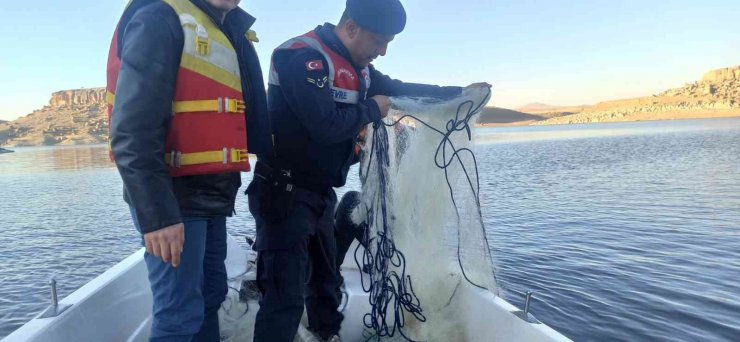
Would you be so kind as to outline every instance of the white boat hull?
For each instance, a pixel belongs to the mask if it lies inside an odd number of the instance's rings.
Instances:
[[[50,318],[35,318],[5,338],[1,342],[102,341],[147,341],[151,324],[151,309],[152,301],[142,249],[134,253],[61,301],[59,306],[70,305],[68,309],[58,316]],[[571,341],[546,325],[528,323],[513,314],[517,309],[503,299],[483,290],[464,284],[459,289],[459,303],[467,312],[464,329],[470,341],[536,342],[541,341]],[[343,311],[345,317],[340,334],[344,342],[364,341],[362,318],[370,309],[367,294],[363,292],[360,282],[360,272],[354,264],[348,262],[342,267],[347,296]],[[222,334],[228,341],[251,341],[253,321],[258,307],[255,302],[237,304],[232,297],[230,306],[225,303],[222,309],[222,323],[224,309],[247,311],[238,322],[231,322],[232,327],[222,327]],[[247,272],[249,253],[230,237],[228,246],[227,269],[230,278]],[[296,340],[305,340],[308,335],[302,326]],[[230,292],[230,296],[237,296]]]

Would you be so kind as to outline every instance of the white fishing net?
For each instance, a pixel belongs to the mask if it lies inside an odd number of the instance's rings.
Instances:
[[[259,296],[256,284],[256,252],[239,245],[233,238],[229,237],[227,241],[227,256],[225,263],[227,274],[227,281],[229,289],[226,298],[219,311],[219,328],[222,342],[231,342],[252,341],[256,314],[259,308],[258,302]]]
[[[362,203],[352,214],[353,221],[369,223],[367,236],[370,242],[364,255],[357,256],[374,269],[362,280],[375,306],[370,321],[374,327],[368,329],[382,336],[393,335],[393,339],[421,341],[467,341],[478,340],[462,330],[465,309],[457,306],[455,295],[461,286],[479,286],[496,293],[493,264],[480,211],[477,169],[473,148],[475,115],[483,108],[490,95],[488,88],[465,92],[461,97],[442,102],[427,99],[393,98],[393,110],[384,121],[385,125],[370,128],[363,148],[361,170],[363,180]]]

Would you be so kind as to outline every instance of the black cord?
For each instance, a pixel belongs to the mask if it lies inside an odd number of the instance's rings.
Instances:
[[[477,212],[480,221],[488,258],[491,262],[491,255],[480,209],[480,199],[479,195],[480,183],[476,157],[473,151],[467,148],[456,149],[450,137],[454,133],[465,130],[469,140],[473,139],[469,121],[479,112],[490,98],[491,92],[489,88],[484,98],[477,104],[471,100],[464,101],[458,106],[455,118],[448,121],[444,132],[412,115],[405,115],[390,123],[378,122],[374,123],[373,138],[366,171],[364,177],[368,176],[374,159],[377,167],[379,188],[373,203],[367,207],[367,224],[370,228],[375,225],[375,210],[380,210],[381,223],[375,237],[371,239],[369,229],[364,231],[364,239],[368,246],[374,246],[377,252],[373,255],[370,248],[364,249],[361,266],[358,258],[359,244],[355,252],[355,260],[360,270],[369,270],[369,280],[366,285],[365,273],[361,271],[361,281],[364,291],[368,293],[372,310],[364,316],[363,322],[366,327],[374,330],[376,334],[367,339],[385,337],[393,337],[397,331],[406,341],[413,341],[402,331],[405,324],[403,312],[407,312],[419,321],[426,322],[420,302],[413,289],[411,278],[406,272],[405,256],[396,247],[389,227],[387,205],[387,167],[389,163],[389,145],[387,127],[393,127],[405,118],[411,118],[440,134],[442,138],[438,145],[434,158],[436,167],[444,170],[446,180],[459,225],[460,215],[454,195],[447,168],[457,160],[465,175],[476,202]],[[457,255],[460,268],[465,279],[474,286],[485,289],[485,287],[474,283],[467,275],[460,256],[460,230],[458,229]],[[469,154],[473,161],[475,176],[475,183],[472,179],[461,158],[462,153]],[[394,317],[387,317],[388,309],[392,304]],[[389,270],[390,264],[399,269],[401,273]],[[449,158],[446,154],[449,147],[453,151]],[[389,318],[393,319],[392,325],[388,323]],[[494,283],[497,277],[494,271]]]
[[[420,301],[414,292],[410,277],[406,273],[406,267],[405,256],[396,247],[392,238],[389,223],[387,203],[387,173],[386,168],[390,162],[388,154],[388,134],[385,126],[374,124],[373,142],[369,165],[372,165],[372,158],[375,156],[378,173],[379,191],[372,206],[367,209],[368,226],[374,226],[376,217],[375,210],[380,210],[380,221],[376,237],[371,238],[369,229],[364,231],[364,241],[368,241],[368,246],[374,246],[376,250],[374,255],[370,248],[364,250],[362,269],[369,271],[369,282],[361,271],[361,281],[364,291],[369,293],[369,301],[371,305],[371,312],[366,314],[363,319],[365,327],[373,329],[376,334],[369,338],[393,337],[397,332],[407,340],[412,341],[402,330],[405,324],[403,312],[411,314],[418,320],[423,322],[427,319],[422,313]],[[393,317],[387,317],[389,307],[392,307]],[[391,265],[400,270],[400,274],[396,271],[390,269]],[[355,259],[359,266],[358,254],[356,249]]]

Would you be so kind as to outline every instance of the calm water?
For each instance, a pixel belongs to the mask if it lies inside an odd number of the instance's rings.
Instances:
[[[521,306],[520,296],[514,292],[534,288],[538,299],[531,310],[539,319],[577,341],[740,341],[740,119],[543,127],[489,128],[479,130],[478,151],[482,183],[483,210],[496,259],[499,281],[507,299]],[[140,247],[121,195],[121,183],[103,145],[94,147],[19,148],[15,154],[0,154],[0,337],[5,336],[43,309],[48,301],[47,279],[57,277],[61,297],[67,295]],[[247,212],[245,198],[240,196],[236,215],[228,229],[235,235],[253,234],[253,223]],[[351,179],[349,188],[357,187],[357,179]]]

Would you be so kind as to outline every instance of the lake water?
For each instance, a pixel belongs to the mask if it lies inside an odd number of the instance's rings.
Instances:
[[[531,310],[540,320],[577,341],[740,341],[740,119],[709,120],[478,129],[477,152],[481,174],[483,212],[496,262],[498,279],[506,299],[521,307],[520,290],[533,289],[537,294]],[[113,165],[108,161],[106,146],[18,148],[15,153],[0,156],[0,338],[10,333],[48,305],[48,279],[57,278],[60,297],[64,297],[139,248],[139,238],[131,224],[127,207],[121,198],[121,182]],[[231,234],[252,236],[254,226],[246,208],[246,197],[239,196],[236,216],[228,223]],[[354,171],[347,188],[359,188]],[[252,175],[244,174],[245,185]]]

